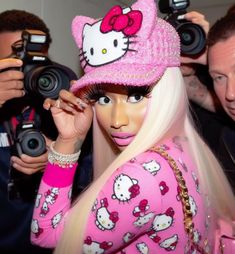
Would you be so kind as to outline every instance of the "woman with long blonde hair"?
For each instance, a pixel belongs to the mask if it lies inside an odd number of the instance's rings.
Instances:
[[[213,253],[215,242],[214,233],[217,227],[217,220],[221,218],[231,221],[235,219],[234,208],[234,196],[219,164],[211,152],[194,129],[188,109],[188,101],[180,69],[180,47],[179,38],[174,28],[158,17],[154,0],[139,0],[129,8],[113,7],[103,19],[97,20],[80,16],[75,17],[72,26],[73,35],[80,50],[81,63],[85,73],[83,77],[74,83],[71,90],[73,94],[67,91],[62,91],[58,100],[47,99],[44,104],[45,109],[50,109],[59,132],[57,140],[52,144],[49,155],[49,161],[43,177],[37,197],[31,230],[32,242],[45,247],[56,247],[55,253],[165,253],[169,251],[176,253]],[[71,206],[70,196],[74,173],[82,144],[90,127],[93,123],[93,154],[94,180]]]

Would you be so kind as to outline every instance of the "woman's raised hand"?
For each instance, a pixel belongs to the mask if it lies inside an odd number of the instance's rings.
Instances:
[[[55,100],[48,98],[44,101],[44,108],[48,110],[50,109],[56,126],[58,130],[59,134],[59,138],[64,141],[74,140],[78,139],[83,141],[84,140],[91,125],[93,113],[91,105],[86,102],[80,98],[76,96],[70,92],[65,90],[61,90],[59,96],[58,100]]]

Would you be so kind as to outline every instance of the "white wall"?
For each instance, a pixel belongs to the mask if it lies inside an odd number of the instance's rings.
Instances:
[[[49,53],[52,59],[73,69],[76,73],[80,75],[80,72],[78,58],[78,51],[72,38],[70,28],[71,22],[74,16],[79,15],[87,15],[95,18],[102,17],[110,7],[116,4],[130,4],[134,2],[133,0],[0,0],[0,12],[9,9],[23,9],[27,11],[32,12],[39,16],[43,19],[50,29],[53,40]],[[228,8],[235,0],[191,0],[191,4],[189,10],[197,10],[205,14],[208,20],[212,23],[219,17],[225,14]]]
[[[189,10],[197,10],[205,15],[208,21],[212,24],[219,18],[226,14],[227,11],[229,7],[233,4],[235,4],[235,1],[233,0],[190,0],[191,4]]]
[[[85,15],[90,16],[95,18],[102,17],[109,8],[118,3],[114,0],[0,0],[0,12],[10,9],[22,9],[34,13],[43,19],[47,25],[50,29],[53,41],[49,51],[50,56],[53,60],[57,62],[65,65],[69,67],[74,70],[78,75],[80,72],[78,57],[78,50],[72,38],[70,28],[72,19],[77,15]]]

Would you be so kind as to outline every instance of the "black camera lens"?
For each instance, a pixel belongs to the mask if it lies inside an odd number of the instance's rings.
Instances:
[[[39,131],[35,130],[27,130],[20,133],[18,139],[19,137],[19,141],[20,149],[23,151],[21,152],[30,156],[35,157],[39,156],[45,152],[46,148],[46,144],[45,139],[41,133]]]
[[[38,79],[38,85],[40,89],[48,91],[49,89],[49,91],[52,90],[55,82],[54,81],[50,76],[44,75],[42,76]]]
[[[55,73],[53,72],[55,71],[45,71],[47,72],[43,72],[39,77],[37,81],[38,86],[37,87],[38,91],[42,94],[48,94],[46,93],[53,94],[54,91],[57,90],[58,86],[61,81],[59,80],[61,80],[60,76]]]
[[[181,54],[186,55],[195,55],[199,54],[204,50],[206,42],[206,36],[204,30],[198,25],[188,22],[179,25],[176,29],[180,37],[181,43]]]
[[[25,76],[25,80],[24,84],[26,91],[32,94],[39,95],[44,98],[51,98],[55,99],[58,98],[60,90],[63,89],[69,90],[70,86],[70,79],[68,73],[62,68],[64,67],[59,67],[51,65],[47,65],[49,66],[38,66],[34,68],[27,72]]]
[[[28,148],[32,149],[36,149],[39,145],[39,141],[37,139],[33,138],[29,140],[28,143]]]
[[[195,40],[195,34],[191,31],[193,30],[184,30],[180,35],[181,43],[184,45],[191,45]]]

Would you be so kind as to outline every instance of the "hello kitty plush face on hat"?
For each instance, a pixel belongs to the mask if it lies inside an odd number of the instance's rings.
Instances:
[[[86,23],[83,29],[83,36],[82,53],[83,61],[86,61],[86,64],[92,66],[100,66],[117,60],[126,54],[130,47],[130,45],[134,40],[130,39],[137,33],[141,26],[142,22],[142,13],[137,10],[132,10],[129,8],[123,9],[119,6],[114,6],[107,14],[103,19],[91,25]],[[102,43],[93,43],[97,41]]]
[[[80,51],[80,60],[82,68],[84,69],[85,75],[74,84],[71,90],[74,92],[85,86],[93,84],[107,83],[138,86],[151,85],[160,79],[167,67],[175,66],[179,66],[180,62],[180,47],[179,38],[174,28],[169,24],[163,20],[157,17],[156,5],[154,0],[139,0],[130,7],[124,8],[120,6],[113,6],[103,19],[97,20],[88,17],[80,16],[76,16],[72,23],[72,33],[76,43]]]

